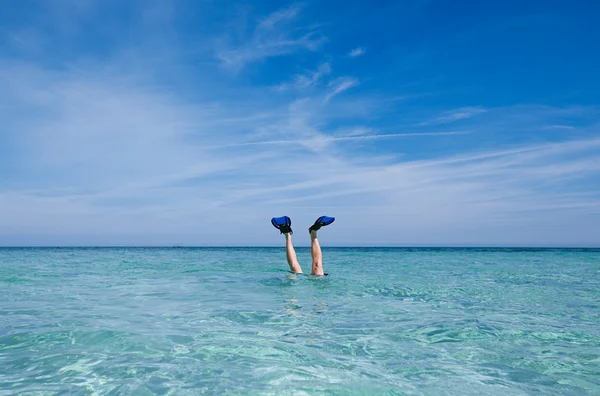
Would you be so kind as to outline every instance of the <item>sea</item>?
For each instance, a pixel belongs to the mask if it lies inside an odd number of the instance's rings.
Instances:
[[[310,276],[310,248],[297,248],[298,259],[307,275],[289,274],[283,248],[172,248],[0,248],[0,395],[541,395],[600,395],[600,249],[359,248],[323,248],[325,277]]]

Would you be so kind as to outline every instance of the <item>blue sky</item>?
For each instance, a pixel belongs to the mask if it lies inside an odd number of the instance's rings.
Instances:
[[[336,223],[321,232],[322,245],[600,246],[600,31],[597,27],[600,5],[590,1],[405,1],[374,2],[354,1],[285,2],[55,0],[0,2],[0,245],[280,245],[283,240],[268,222],[272,216],[290,215],[298,245],[308,245],[307,227],[321,214],[336,216]]]

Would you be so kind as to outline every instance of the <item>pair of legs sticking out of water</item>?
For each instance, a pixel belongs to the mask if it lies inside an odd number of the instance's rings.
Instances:
[[[311,240],[311,245],[312,265],[311,274],[317,276],[322,276],[326,275],[323,270],[322,257],[322,253],[317,236],[317,231],[322,227],[331,224],[335,219],[334,217],[322,216],[321,215],[309,229]],[[279,229],[286,239],[286,256],[291,272],[298,274],[302,274],[302,270],[297,260],[296,253],[292,241],[292,236],[291,221],[289,217],[283,216],[284,217],[272,218],[271,222],[275,228]]]

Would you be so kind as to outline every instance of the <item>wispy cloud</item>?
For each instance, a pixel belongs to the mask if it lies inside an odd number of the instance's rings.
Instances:
[[[347,136],[335,136],[329,137],[321,135],[305,139],[288,139],[261,141],[238,143],[234,143],[226,145],[211,147],[214,149],[221,148],[249,146],[276,145],[290,146],[301,145],[307,145],[312,147],[316,145],[321,147],[326,144],[345,141],[351,141],[374,140],[398,138],[423,137],[430,136],[441,136],[464,135],[470,133],[467,131],[449,131],[445,132],[432,132],[410,133],[375,134],[361,135],[352,134]]]
[[[540,242],[531,231],[540,224],[557,225],[581,224],[600,217],[599,197],[583,187],[600,172],[600,140],[592,139],[518,146],[441,156],[422,154],[422,158],[406,159],[400,147],[391,156],[352,149],[341,143],[386,142],[385,147],[394,139],[460,139],[467,131],[377,133],[364,127],[328,128],[326,107],[333,105],[311,97],[281,104],[275,99],[246,108],[231,104],[223,108],[204,102],[189,103],[116,75],[99,77],[94,73],[74,75],[16,66],[3,69],[3,100],[18,104],[30,116],[23,118],[8,109],[0,111],[11,128],[19,124],[19,140],[7,142],[16,154],[13,165],[23,170],[12,185],[4,178],[0,193],[0,241],[34,228],[41,234],[54,235],[54,243],[86,243],[76,235],[89,235],[90,224],[96,231],[95,243],[190,244],[222,244],[221,235],[227,235],[229,243],[267,243],[271,230],[256,227],[275,213],[286,213],[300,220],[325,210],[345,220],[330,238],[329,243],[391,244],[396,243],[483,243],[491,237],[499,243],[514,243],[519,235],[512,224],[531,233],[525,243]],[[225,230],[221,218],[236,217],[236,230]],[[368,230],[358,240],[354,229]],[[265,140],[240,142],[264,135]],[[553,242],[562,237],[545,234]],[[56,230],[56,218],[60,218],[61,230]],[[36,177],[42,168],[44,178]],[[377,217],[377,225],[368,220]],[[198,221],[206,226],[198,230]]]
[[[324,62],[318,66],[316,70],[310,71],[304,74],[299,74],[294,77],[293,82],[281,84],[275,88],[281,91],[286,90],[291,88],[300,89],[304,89],[313,87],[319,83],[323,78],[331,73],[331,62]]]
[[[350,51],[350,53],[348,55],[352,57],[357,57],[362,55],[366,52],[365,48],[361,47],[358,47]]]
[[[576,129],[575,127],[566,125],[549,125],[551,126],[547,126],[546,129],[550,129],[567,130],[572,130]]]
[[[325,96],[325,100],[326,102],[330,100],[335,96],[351,88],[356,86],[360,83],[358,79],[351,77],[342,77],[332,81],[329,85],[330,89]]]
[[[258,29],[270,29],[274,28],[276,24],[284,23],[292,20],[296,18],[300,11],[300,8],[297,6],[292,6],[288,8],[284,8],[274,12],[259,21],[258,25]]]
[[[241,69],[247,64],[271,57],[281,56],[303,50],[313,51],[319,48],[324,40],[324,36],[312,27],[302,27],[292,26],[301,10],[297,5],[276,11],[258,22],[251,36],[236,45],[228,45],[217,51],[217,56],[225,66],[235,69]]]
[[[436,117],[430,120],[420,123],[420,125],[437,125],[451,123],[456,121],[468,119],[487,112],[487,109],[480,107],[461,107],[463,108],[455,109],[450,111],[446,111],[442,113]]]
[[[530,234],[542,222],[552,224],[546,214],[552,211],[555,224],[575,224],[582,221],[583,212],[597,219],[600,217],[600,203],[598,194],[573,193],[565,195],[561,187],[570,182],[568,178],[577,175],[581,183],[600,172],[600,146],[598,139],[523,147],[510,150],[484,152],[479,154],[431,160],[401,162],[393,165],[369,166],[358,166],[346,161],[335,166],[322,179],[323,185],[337,185],[336,189],[329,189],[316,196],[298,196],[286,200],[287,204],[303,201],[315,202],[354,197],[351,201],[377,197],[378,206],[367,207],[362,215],[350,214],[355,206],[337,205],[337,212],[351,217],[349,227],[358,226],[369,217],[378,216],[383,227],[390,230],[398,219],[402,219],[402,228],[397,230],[405,244],[422,243],[426,230],[437,238],[454,243],[485,243],[486,238],[492,237],[500,244],[540,244],[561,240],[565,243],[572,243],[575,239],[557,235],[538,238]],[[381,232],[371,238],[365,244],[392,241]],[[501,230],[516,226],[522,229],[515,235],[504,234]],[[447,234],[460,223],[461,235]],[[487,230],[485,234],[476,235],[483,230]]]

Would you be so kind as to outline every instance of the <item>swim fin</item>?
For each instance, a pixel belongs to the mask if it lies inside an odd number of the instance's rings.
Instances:
[[[276,218],[275,217],[271,219],[271,222],[273,226],[279,230],[282,234],[287,233],[293,234],[293,232],[291,228],[291,219],[287,216],[284,216]]]
[[[309,232],[318,230],[323,226],[325,226],[329,225],[335,221],[335,217],[324,216],[320,216],[315,222],[309,229]]]

